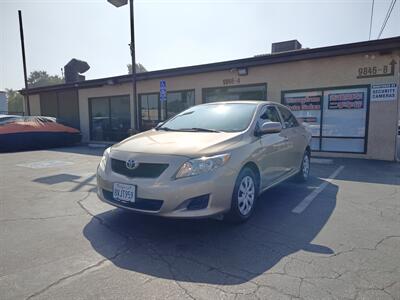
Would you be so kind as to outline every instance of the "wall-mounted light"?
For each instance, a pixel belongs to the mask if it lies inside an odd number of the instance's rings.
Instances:
[[[237,71],[239,76],[244,76],[248,75],[248,70],[245,66],[244,68],[238,68]]]

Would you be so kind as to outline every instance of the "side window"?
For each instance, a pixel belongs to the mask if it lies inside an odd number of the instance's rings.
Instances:
[[[278,108],[280,112],[284,122],[286,128],[290,128],[294,127],[299,126],[297,119],[294,116],[288,109],[281,107]]]
[[[281,122],[277,109],[273,106],[267,106],[264,112],[260,117],[261,120],[266,121],[277,122]]]

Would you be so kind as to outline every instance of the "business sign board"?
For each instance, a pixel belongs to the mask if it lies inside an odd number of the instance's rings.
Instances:
[[[160,101],[162,102],[167,101],[167,91],[166,82],[165,80],[161,80],[160,83]]]
[[[341,109],[362,109],[364,106],[364,93],[362,92],[351,92],[349,93],[335,93],[329,94],[328,103],[328,109],[330,110]]]
[[[286,105],[290,108],[291,111],[295,111],[314,110],[320,110],[321,108],[321,96],[301,96],[299,97],[285,97],[285,101]]]
[[[322,100],[322,94],[319,92],[312,91],[310,92],[302,92],[286,93],[284,96],[284,104],[291,110],[298,120],[302,122],[307,124],[308,128],[311,132],[313,137],[315,138],[320,136],[321,110]],[[314,140],[315,144],[312,148],[314,150],[318,150],[319,144],[318,140]]]
[[[389,83],[391,84],[386,84],[372,85],[371,90],[371,101],[393,101],[397,100],[397,91],[398,93],[397,84],[395,83]]]

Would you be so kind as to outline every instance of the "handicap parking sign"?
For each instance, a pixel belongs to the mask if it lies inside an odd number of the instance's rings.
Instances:
[[[162,102],[167,100],[167,91],[166,84],[165,80],[161,80],[160,83],[160,101]]]

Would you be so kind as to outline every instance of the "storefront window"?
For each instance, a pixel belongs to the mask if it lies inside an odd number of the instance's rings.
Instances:
[[[189,90],[185,91],[172,91],[167,93],[167,102],[161,102],[159,98],[159,93],[147,94],[139,95],[140,102],[141,120],[141,130],[143,131],[148,130],[155,127],[158,123],[166,120],[172,117],[195,104],[195,94],[194,90]]]
[[[266,100],[266,84],[261,84],[259,85],[235,86],[229,87],[213,88],[209,88],[203,89],[203,99],[205,103],[225,101],[234,100]]]
[[[128,137],[128,131],[130,127],[130,111],[129,96],[118,96],[114,97],[109,97],[93,98],[89,100],[90,110],[91,140],[96,141],[119,141],[127,137]]]
[[[352,89],[344,89],[324,90],[324,97],[322,131],[322,138],[321,151],[327,151],[362,152],[364,152],[364,146],[366,130],[367,106],[367,98],[368,92],[367,88],[356,88]]]
[[[195,103],[195,95],[193,90],[189,91],[177,92],[173,92],[167,93],[167,118],[165,119],[168,119],[174,116],[184,110],[194,105]]]
[[[367,123],[368,91],[368,87],[348,87],[301,92],[284,92],[283,103],[289,107],[297,118],[308,126],[312,133],[312,150],[332,152],[348,152],[361,153],[365,152],[366,129]]]

